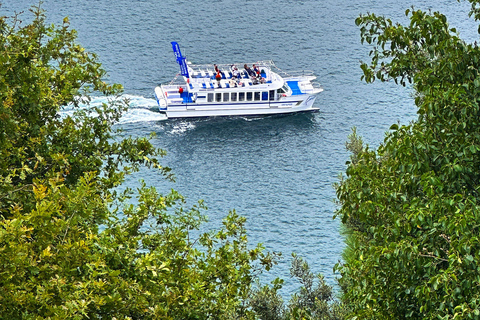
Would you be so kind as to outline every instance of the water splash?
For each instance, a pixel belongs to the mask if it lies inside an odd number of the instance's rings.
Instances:
[[[195,128],[196,127],[194,123],[190,122],[181,122],[174,124],[172,128],[171,129],[170,134],[175,135],[180,135],[186,132]]]
[[[129,100],[129,105],[130,107],[126,114],[124,114],[120,121],[120,124],[133,123],[139,122],[162,121],[167,119],[166,115],[159,112],[157,104],[155,100],[151,98],[146,98],[141,96],[127,95],[123,96]]]
[[[157,104],[155,100],[151,98],[146,98],[142,96],[130,95],[124,95],[119,98],[126,98],[129,102],[129,108],[127,112],[123,114],[122,118],[120,119],[119,124],[125,124],[141,122],[160,121],[166,120],[168,118],[163,114],[161,114],[158,110]],[[86,109],[100,106],[105,103],[108,103],[110,98],[104,96],[100,97],[92,96],[89,102],[87,98],[80,98],[79,109]],[[72,104],[66,106],[60,111],[60,115],[64,117],[73,115],[75,108]]]

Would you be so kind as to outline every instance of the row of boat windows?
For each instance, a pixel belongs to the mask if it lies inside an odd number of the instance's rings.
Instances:
[[[266,101],[275,99],[275,90],[270,90],[269,92],[265,91],[266,92],[229,92],[207,93],[207,102],[227,102],[258,101]],[[197,98],[206,98],[201,96],[200,96]]]

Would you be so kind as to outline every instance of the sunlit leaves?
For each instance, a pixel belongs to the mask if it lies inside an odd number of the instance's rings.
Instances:
[[[246,317],[252,314],[244,305],[253,279],[264,269],[269,269],[275,262],[275,255],[265,253],[262,246],[248,247],[245,219],[232,212],[225,218],[223,229],[206,234],[199,231],[200,225],[206,221],[203,201],[185,210],[185,199],[174,189],[165,194],[141,183],[136,194],[128,189],[121,193],[119,188],[127,175],[142,168],[159,177],[173,178],[169,168],[162,166],[159,158],[166,154],[152,145],[153,136],[136,138],[119,136],[114,127],[128,107],[128,101],[121,97],[122,86],[104,83],[105,72],[95,56],[76,43],[76,32],[70,29],[67,17],[61,26],[46,25],[42,8],[33,8],[33,22],[23,25],[16,16],[11,20],[0,16],[0,319],[221,319]],[[90,94],[105,96],[106,103],[96,107],[90,106]],[[59,114],[65,106],[74,109],[71,114]]]

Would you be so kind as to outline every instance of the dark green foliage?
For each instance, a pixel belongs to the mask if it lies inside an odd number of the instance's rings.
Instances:
[[[301,319],[322,320],[339,320],[344,319],[346,312],[345,308],[339,303],[334,301],[334,296],[331,287],[326,284],[323,277],[320,274],[315,276],[311,271],[306,261],[298,257],[294,253],[290,272],[291,276],[297,279],[301,284],[300,292],[293,295],[287,306],[285,306],[282,298],[277,291],[282,288],[283,280],[277,279],[272,282],[273,286],[271,287],[267,285],[253,291],[253,295],[250,299],[250,305],[260,319],[265,320]]]
[[[273,286],[271,287],[267,285],[260,288],[252,290],[252,296],[250,299],[250,304],[253,310],[258,316],[261,320],[275,320],[284,319],[286,312],[283,299],[278,292],[282,288],[283,280],[276,278],[272,283]]]
[[[439,12],[428,13],[413,9],[406,12],[411,21],[408,26],[394,24],[388,19],[371,14],[359,17],[356,22],[361,28],[362,40],[373,45],[371,64],[362,64],[365,80],[370,83],[376,79],[387,81],[392,79],[401,84],[412,83],[416,93],[415,102],[418,108],[418,120],[406,126],[393,125],[383,144],[375,151],[364,148],[348,166],[345,177],[337,187],[337,197],[341,206],[337,214],[349,228],[350,246],[345,263],[337,267],[342,276],[340,283],[344,291],[343,300],[358,319],[480,319],[480,273],[478,267],[480,260],[479,228],[480,224],[479,190],[480,172],[480,123],[479,112],[480,90],[480,50],[477,45],[465,43],[448,24],[445,16]],[[473,15],[478,18],[479,1],[471,0]]]

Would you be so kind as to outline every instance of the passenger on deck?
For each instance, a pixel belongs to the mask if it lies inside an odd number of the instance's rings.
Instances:
[[[217,74],[221,72],[220,71],[217,65],[215,63],[214,66],[215,71]]]
[[[256,76],[257,83],[266,83],[266,79],[262,77],[259,67],[257,65],[253,64],[253,68]]]
[[[239,72],[237,67],[233,65],[232,66],[232,79],[239,79]]]
[[[215,77],[215,79],[216,79],[218,83],[218,87],[221,87],[221,82],[222,76],[220,72],[218,71]]]
[[[253,69],[255,73],[255,74],[257,77],[260,76],[260,71],[258,67],[258,65],[257,67],[254,63],[253,65]]]
[[[247,73],[249,77],[253,78],[255,77],[255,73],[251,68],[247,66],[247,63],[246,65],[245,63],[244,68]]]

